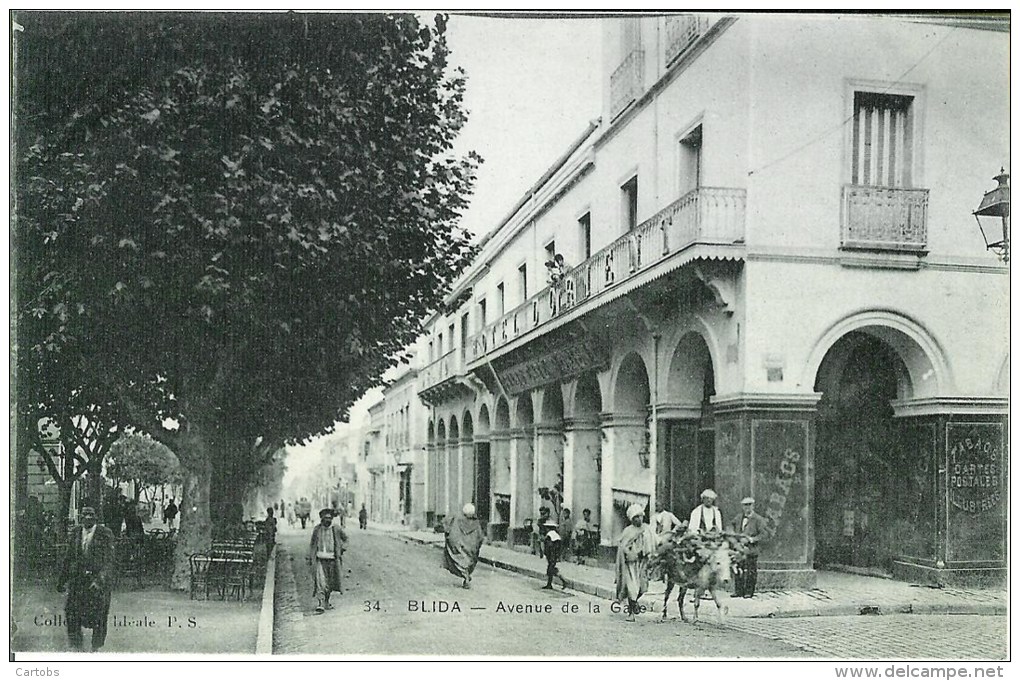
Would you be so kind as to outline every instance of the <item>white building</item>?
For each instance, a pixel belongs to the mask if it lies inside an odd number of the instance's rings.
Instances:
[[[811,584],[816,570],[839,566],[915,579],[973,580],[1004,573],[1008,340],[1008,268],[986,249],[971,214],[1009,159],[1008,22],[863,17],[677,15],[605,20],[603,112],[483,241],[481,253],[447,299],[447,311],[431,320],[417,384],[432,413],[426,427],[428,469],[426,511],[431,521],[474,499],[495,540],[511,539],[542,503],[537,490],[562,482],[566,507],[593,510],[605,549],[613,547],[628,503],[663,503],[684,517],[707,486],[718,491],[725,520],[736,517],[742,496],[754,495],[771,531],[761,559],[762,584]],[[547,287],[545,261],[564,254],[569,269],[558,283]]]

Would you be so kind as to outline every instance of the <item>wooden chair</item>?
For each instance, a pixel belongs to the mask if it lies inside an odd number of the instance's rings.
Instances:
[[[196,592],[204,592],[205,598],[208,601],[211,583],[210,576],[210,570],[211,564],[209,555],[202,553],[196,553],[189,556],[190,574],[190,599],[194,600]]]

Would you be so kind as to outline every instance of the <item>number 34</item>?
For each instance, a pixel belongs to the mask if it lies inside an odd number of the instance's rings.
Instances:
[[[380,611],[380,603],[378,600],[374,601],[367,600],[363,602],[364,612]]]

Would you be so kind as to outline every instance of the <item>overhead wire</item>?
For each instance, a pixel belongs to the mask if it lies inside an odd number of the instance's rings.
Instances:
[[[855,117],[853,112],[839,123],[823,131],[815,137],[803,143],[786,154],[764,164],[755,169],[748,170],[748,176],[754,175],[785,161],[827,137],[832,133],[842,129]],[[887,86],[880,94],[886,94],[900,83],[915,69],[923,62],[958,29],[954,26],[911,66]]]

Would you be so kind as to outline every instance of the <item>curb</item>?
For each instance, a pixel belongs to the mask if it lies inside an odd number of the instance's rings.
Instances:
[[[743,615],[736,615],[731,612],[731,616],[743,619],[766,619],[835,616],[868,616],[900,614],[933,615],[1007,615],[1007,607],[1003,604],[934,604],[928,605],[908,602],[881,606],[873,603],[862,603],[855,605],[834,605],[830,607],[788,610],[778,610],[766,613]],[[545,572],[508,563],[498,559],[479,555],[479,562],[510,572],[541,580],[546,578]],[[568,589],[610,600],[615,600],[616,596],[614,589],[568,578],[566,580]],[[441,543],[425,541],[415,537],[397,533],[396,537],[405,542],[426,546],[442,547]]]
[[[275,584],[277,546],[274,545],[267,558],[266,569],[259,620],[255,655],[272,655],[274,619]]]

